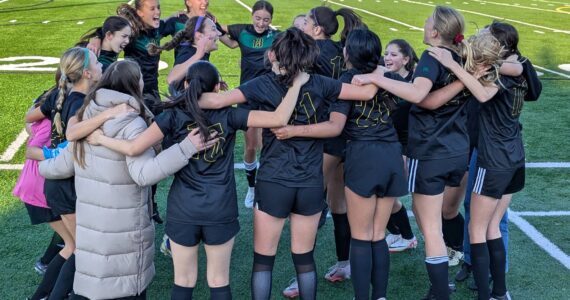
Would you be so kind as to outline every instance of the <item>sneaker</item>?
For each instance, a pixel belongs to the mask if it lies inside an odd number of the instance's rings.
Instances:
[[[503,296],[499,296],[491,295],[491,296],[490,300],[512,300],[512,299],[509,292],[507,291],[505,295]]]
[[[399,234],[388,234],[385,239],[389,247],[396,242],[402,239],[401,235]]]
[[[244,200],[244,206],[247,208],[253,208],[255,195],[255,188],[253,187],[248,187],[248,191]]]
[[[415,249],[417,246],[417,240],[415,236],[410,239],[405,239],[400,236],[400,239],[399,239],[390,245],[389,246],[389,251],[392,252],[401,252],[408,249]]]
[[[39,260],[35,262],[34,267],[35,270],[38,274],[43,276],[44,275],[46,271],[48,266],[47,264],[44,264]]]
[[[448,263],[450,267],[459,265],[460,261],[462,260],[464,255],[463,252],[457,251],[449,247],[447,247],[447,254],[448,252],[449,261]]]
[[[350,264],[347,260],[346,262],[338,262],[334,265],[330,267],[324,277],[330,282],[341,282],[345,280],[350,279],[351,275],[351,271]]]
[[[289,281],[289,285],[283,290],[283,296],[289,298],[295,298],[299,296],[298,285],[298,283],[296,277],[294,277]]]
[[[167,235],[165,233],[163,236],[162,242],[160,246],[160,251],[166,256],[170,257],[172,256],[169,239]]]
[[[469,278],[472,271],[471,269],[471,265],[465,262],[463,262],[460,269],[455,276],[455,281],[460,282],[462,282]]]

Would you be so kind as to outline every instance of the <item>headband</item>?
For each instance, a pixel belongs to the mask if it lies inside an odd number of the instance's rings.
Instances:
[[[202,24],[205,18],[204,16],[199,16],[194,29],[193,33],[196,33],[198,31]]]
[[[85,55],[84,56],[83,70],[87,69],[89,65],[89,49],[86,48],[82,48],[84,52]]]

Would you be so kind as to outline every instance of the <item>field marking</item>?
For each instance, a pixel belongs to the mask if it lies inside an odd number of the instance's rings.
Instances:
[[[570,168],[570,162],[533,162],[535,163],[529,162],[531,163],[526,163],[525,166],[527,168]]]
[[[563,252],[559,247],[554,244],[532,225],[522,217],[518,215],[518,213],[509,209],[509,220],[518,227],[524,233],[536,244],[546,252],[552,257],[561,263],[565,267],[570,270],[570,256]]]
[[[545,32],[536,30],[534,30],[535,33],[540,34],[545,34]]]
[[[0,3],[3,3],[9,1],[7,0],[0,0]]]
[[[524,25],[531,27],[533,27],[561,33],[570,34],[570,31],[552,28],[540,25],[533,24],[521,21],[501,17],[472,11],[468,10],[461,9],[457,9],[457,10],[462,12],[467,13],[478,15],[491,18],[496,19],[507,21]],[[403,0],[401,1],[413,4],[435,7],[435,5],[415,1],[407,0]]]
[[[570,216],[570,211],[519,211],[521,212],[516,212],[516,214],[522,217],[522,216],[537,217],[549,217],[566,216]]]
[[[570,6],[570,3],[567,3],[555,1],[541,0],[532,0],[536,2],[551,3],[560,4]]]
[[[570,79],[570,75],[563,73],[552,70],[536,65],[533,64],[534,67],[541,70],[558,75],[564,77],[568,79]]]
[[[505,3],[501,3],[489,1],[479,0],[470,0],[480,3],[485,3],[492,4],[496,5],[503,6],[518,8],[533,10],[534,10],[557,13],[570,14],[569,12],[553,10],[549,9],[545,9],[533,7],[524,6],[518,5],[514,5]]]
[[[22,170],[23,168],[23,164],[0,164],[0,170]]]
[[[4,153],[0,156],[0,162],[7,162],[11,160],[17,152],[21,146],[25,143],[29,135],[28,134],[24,128],[18,135],[15,140],[11,143]]]
[[[382,19],[401,25],[409,28],[414,30],[423,31],[423,28],[417,27],[397,20],[377,14],[360,8],[354,7],[332,1],[328,1],[328,3],[352,9],[353,10],[362,12]]]

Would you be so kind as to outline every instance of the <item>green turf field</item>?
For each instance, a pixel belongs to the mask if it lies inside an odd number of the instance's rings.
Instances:
[[[541,167],[527,169],[526,189],[514,197],[511,209],[521,215],[510,224],[510,270],[507,276],[507,285],[514,299],[570,299],[570,239],[570,205],[568,201],[570,194],[570,105],[567,100],[570,93],[570,27],[570,0],[549,1],[543,0],[466,0],[462,1],[378,0],[334,0],[327,3],[334,9],[346,6],[355,8],[370,28],[379,35],[384,45],[391,39],[403,38],[409,41],[419,54],[423,49],[421,28],[436,4],[446,4],[462,10],[468,24],[467,36],[496,18],[508,20],[519,29],[521,52],[530,58],[542,74],[544,88],[542,97],[537,103],[526,103],[522,117],[528,163],[551,162],[566,163],[564,168]],[[43,251],[51,235],[47,226],[30,226],[26,211],[19,201],[10,195],[19,172],[17,167],[24,162],[24,147],[8,148],[24,128],[23,117],[32,100],[53,83],[53,75],[48,71],[31,71],[21,64],[42,61],[29,58],[10,63],[4,59],[14,57],[39,56],[57,58],[89,29],[101,25],[105,17],[111,14],[122,1],[94,0],[0,0],[0,142],[0,234],[4,241],[0,249],[0,299],[23,299],[32,293],[41,278],[33,271],[33,264]],[[420,299],[427,287],[427,277],[423,260],[423,239],[418,236],[421,245],[414,251],[392,255],[388,299]],[[252,226],[251,211],[244,208],[242,200],[246,190],[244,171],[236,170],[241,227],[233,254],[232,269],[232,291],[235,299],[249,299],[249,280],[252,258]],[[319,279],[319,299],[352,299],[351,283],[330,284],[321,277],[335,260],[332,219],[319,233],[316,257]],[[251,6],[255,0],[211,0],[210,9],[223,24],[250,23],[250,15],[244,6]],[[282,30],[290,25],[294,16],[322,3],[316,0],[273,0],[275,11],[273,24]],[[273,298],[279,300],[281,290],[294,273],[289,251],[289,233],[285,230],[274,271]],[[171,260],[157,252],[156,259],[157,274],[149,290],[149,299],[168,299],[173,277]],[[231,87],[235,87],[239,79],[239,51],[221,47],[211,58]],[[163,19],[184,7],[182,0],[161,0]],[[195,294],[197,299],[206,299],[209,295],[204,275],[205,265],[203,260],[200,265],[201,273]],[[165,201],[170,181],[161,182],[158,198],[160,208],[164,212],[166,205]],[[457,299],[471,299],[475,296],[462,282],[453,297]],[[236,162],[240,162],[244,144],[240,136],[236,145]],[[173,61],[173,54],[166,53],[160,58],[170,66]],[[161,88],[166,90],[165,79],[169,69],[161,70]],[[157,226],[157,248],[162,236],[163,226]],[[7,64],[20,64],[19,70],[7,70]],[[537,244],[530,237],[537,238],[537,232],[545,238]],[[35,67],[56,67],[49,63]],[[420,234],[411,218],[415,234]],[[406,197],[404,202],[410,208],[410,199]],[[450,277],[459,269],[451,268]]]

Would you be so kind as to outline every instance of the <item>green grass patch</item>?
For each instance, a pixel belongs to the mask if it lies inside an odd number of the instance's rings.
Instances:
[[[550,217],[527,217],[523,217],[530,223],[538,230],[547,238],[557,246],[565,253],[570,253],[570,237],[567,231],[563,230],[567,225],[570,221],[570,216]]]

